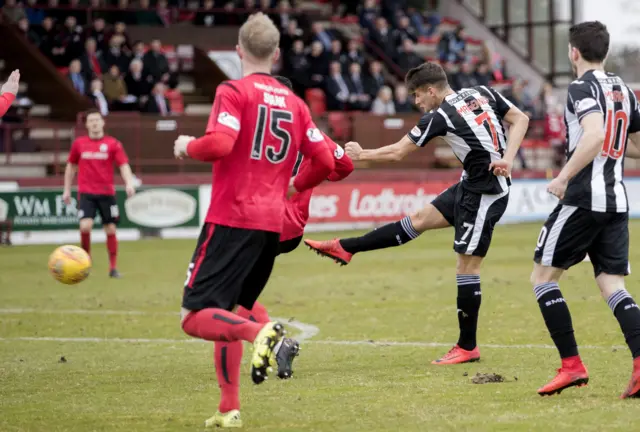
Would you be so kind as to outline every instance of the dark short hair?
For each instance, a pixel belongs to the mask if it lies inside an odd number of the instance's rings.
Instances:
[[[291,80],[289,78],[282,76],[278,76],[280,75],[272,77],[275,79],[281,84],[291,90],[293,89]]]
[[[405,80],[408,90],[412,93],[424,86],[434,86],[442,89],[448,86],[448,82],[446,74],[443,68],[437,63],[426,62],[419,66],[410,70],[407,74]]]
[[[607,55],[609,49],[610,37],[609,33],[605,25],[598,21],[588,21],[572,26],[569,31],[569,44],[578,50],[584,59],[589,62],[603,62]]]
[[[102,115],[100,111],[97,109],[93,108],[86,111],[84,117],[84,121],[86,122],[89,116],[93,114],[97,114],[101,116],[102,118]]]

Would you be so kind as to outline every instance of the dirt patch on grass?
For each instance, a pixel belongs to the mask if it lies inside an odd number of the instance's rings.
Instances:
[[[506,381],[502,375],[492,373],[486,374],[480,373],[476,373],[476,375],[472,377],[471,381],[475,384],[497,383],[501,383]]]

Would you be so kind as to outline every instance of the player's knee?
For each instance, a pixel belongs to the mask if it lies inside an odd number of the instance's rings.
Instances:
[[[107,235],[115,235],[116,233],[116,228],[115,224],[105,224],[104,226],[104,230]]]
[[[419,233],[422,233],[427,230],[441,227],[440,219],[442,219],[442,216],[433,205],[429,204],[424,207],[411,215],[410,214],[410,219],[414,229]]]
[[[80,231],[85,233],[91,231],[93,227],[93,220],[91,219],[81,219],[79,225]]]
[[[553,267],[545,266],[536,263],[533,270],[531,274],[530,280],[533,286],[535,286],[546,283],[551,282],[558,282],[563,271],[564,270]]]
[[[616,275],[601,273],[596,277],[596,281],[600,290],[602,294],[605,299],[609,298],[612,294],[621,289],[625,289],[624,278],[622,275]]]
[[[480,274],[480,270],[482,262],[482,257],[468,255],[458,254],[456,266],[456,274],[460,275],[462,274],[466,275],[473,274]]]

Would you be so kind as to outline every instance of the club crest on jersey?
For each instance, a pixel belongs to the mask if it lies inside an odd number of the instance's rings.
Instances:
[[[238,119],[227,112],[223,112],[219,114],[218,119],[218,123],[222,124],[236,131],[240,131],[240,123]]]
[[[419,136],[421,135],[421,131],[419,127],[417,126],[415,126],[410,132],[411,135],[415,136]]]
[[[108,151],[108,145],[105,143],[101,143],[99,147],[99,151],[105,153]]]
[[[595,99],[591,98],[587,98],[575,102],[575,103],[574,107],[576,112],[580,112],[585,111],[597,105],[597,101]]]
[[[335,160],[336,159],[341,159],[344,155],[345,153],[343,149],[338,145],[335,150],[334,153]]]
[[[312,142],[321,142],[325,139],[319,129],[315,128],[311,128],[307,130],[307,135],[308,139]]]

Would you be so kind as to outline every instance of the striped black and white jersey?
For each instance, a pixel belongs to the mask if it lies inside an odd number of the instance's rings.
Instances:
[[[418,124],[408,133],[408,138],[417,145],[421,147],[427,144],[432,138],[440,137],[451,147],[455,155],[463,165],[461,183],[465,189],[482,194],[498,194],[508,191],[511,181],[507,178],[494,175],[489,169],[490,162],[502,159],[506,145],[505,130],[501,121],[513,104],[492,88],[484,86],[478,86],[458,91],[447,96],[438,108],[422,116]]]
[[[571,159],[583,134],[582,119],[591,113],[601,113],[604,117],[605,137],[602,150],[598,156],[569,182],[564,198],[560,203],[599,212],[615,212],[619,213],[628,211],[628,202],[623,181],[624,160],[628,134],[640,131],[640,113],[636,96],[619,77],[613,74],[592,70],[587,72],[580,78],[570,84],[565,112],[565,120],[567,128],[567,158]]]

